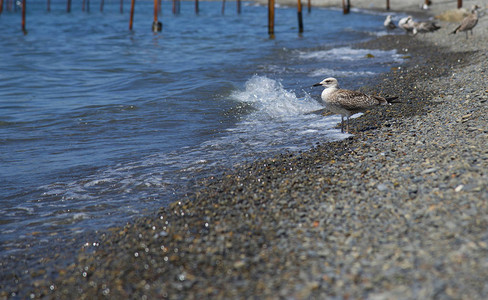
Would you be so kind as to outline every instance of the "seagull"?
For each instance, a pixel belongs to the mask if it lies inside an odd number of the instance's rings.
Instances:
[[[420,8],[424,10],[428,10],[430,9],[430,5],[433,3],[430,1],[426,1],[425,3],[420,5]]]
[[[387,16],[384,22],[384,25],[387,29],[392,30],[396,28],[396,26],[393,22],[392,20],[392,16],[391,15],[387,15]]]
[[[427,21],[425,22],[414,22],[413,20],[409,20],[409,23],[412,25],[413,29],[413,34],[415,35],[418,33],[423,33],[432,32],[437,30],[441,28],[440,26],[436,25],[436,23]]]
[[[470,31],[473,36],[473,32],[472,29],[477,25],[478,21],[478,11],[477,11],[480,7],[476,5],[473,5],[471,12],[468,16],[464,18],[462,22],[451,34],[455,34],[462,31],[466,32],[466,39],[468,39],[468,30]]]
[[[412,16],[408,16],[399,20],[398,24],[398,28],[399,27],[406,31],[407,34],[413,31],[413,18]]]
[[[322,86],[324,89],[321,94],[321,98],[327,108],[334,113],[341,115],[341,132],[344,132],[344,116],[347,119],[346,132],[349,133],[349,117],[354,114],[358,113],[379,105],[387,105],[391,104],[393,99],[394,100],[399,97],[394,97],[386,98],[378,96],[362,94],[362,92],[340,89],[337,79],[329,77],[312,86]]]

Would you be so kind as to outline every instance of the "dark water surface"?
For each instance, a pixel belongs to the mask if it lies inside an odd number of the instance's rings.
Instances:
[[[81,12],[81,3],[73,3],[71,14],[65,13],[65,3],[52,3],[51,12],[45,12],[45,1],[27,2],[27,36],[20,31],[20,12],[2,12],[0,18],[0,257],[18,253],[28,245],[32,250],[78,234],[123,224],[132,217],[147,213],[167,204],[193,187],[196,179],[218,173],[221,169],[288,150],[306,150],[315,143],[345,138],[334,126],[340,118],[308,114],[323,107],[317,100],[321,90],[311,89],[311,85],[328,76],[337,77],[345,88],[357,88],[369,77],[387,70],[399,61],[397,53],[350,48],[352,43],[372,38],[385,32],[382,25],[384,15],[356,11],[345,17],[340,11],[314,8],[311,14],[304,13],[305,33],[297,35],[296,8],[277,7],[275,36],[272,40],[267,36],[267,8],[244,2],[241,16],[236,14],[234,2],[227,3],[226,15],[221,15],[221,2],[200,2],[200,15],[194,16],[194,2],[182,2],[181,15],[171,15],[171,2],[163,2],[163,33],[151,33],[152,1],[137,2],[133,32],[128,30],[129,8],[126,3],[124,14],[119,13],[118,1],[106,1],[104,13],[92,2],[91,13]]]

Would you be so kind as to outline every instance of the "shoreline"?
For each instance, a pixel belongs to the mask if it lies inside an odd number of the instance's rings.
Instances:
[[[367,112],[359,118],[351,120],[354,136],[341,142],[322,143],[305,152],[283,154],[273,158],[258,161],[205,183],[205,188],[159,211],[158,215],[141,218],[122,228],[113,228],[101,236],[99,246],[85,248],[71,265],[55,267],[59,277],[55,282],[39,280],[27,288],[37,297],[63,298],[69,296],[80,298],[157,297],[198,299],[204,297],[218,298],[287,297],[302,299],[317,297],[395,299],[441,297],[488,297],[487,272],[488,237],[486,233],[488,205],[479,199],[488,199],[486,170],[488,166],[486,108],[488,98],[486,52],[480,52],[487,40],[486,28],[481,41],[464,40],[464,35],[447,36],[447,24],[434,36],[385,36],[356,46],[377,49],[396,49],[412,58],[400,68],[380,76],[381,85],[364,87],[364,91],[400,95],[404,103]],[[482,35],[478,24],[474,35]]]
[[[421,9],[422,4],[426,1],[405,0],[400,2],[390,1],[390,9],[387,11],[386,1],[382,0],[350,0],[350,8],[365,9],[375,11],[409,12],[417,12],[421,14],[436,15],[449,10],[457,10],[457,0],[448,0],[440,1],[433,0],[428,10]],[[338,0],[310,0],[311,6],[313,7],[342,8],[342,1]],[[297,6],[297,0],[275,0],[276,4],[291,6]],[[481,0],[477,1],[467,0],[469,1],[463,1],[463,9],[469,9],[474,4],[480,4]],[[265,0],[254,0],[254,1],[263,5],[267,5],[269,1]],[[308,6],[308,0],[301,0],[302,6]]]

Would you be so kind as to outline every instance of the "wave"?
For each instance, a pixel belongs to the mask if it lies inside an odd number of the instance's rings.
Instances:
[[[69,207],[77,207],[76,213],[85,213],[91,216],[81,218],[73,216],[71,222],[81,222],[88,218],[92,225],[96,223],[94,219],[102,218],[116,207],[130,215],[138,212],[151,205],[147,202],[155,202],[159,205],[170,202],[194,180],[203,176],[211,176],[217,170],[232,168],[232,166],[275,154],[288,151],[305,150],[317,142],[331,141],[348,137],[334,128],[341,118],[336,116],[326,117],[316,112],[324,107],[309,95],[298,97],[295,92],[288,90],[278,81],[262,76],[254,76],[245,83],[244,88],[231,93],[230,98],[239,105],[250,106],[244,112],[237,110],[235,114],[240,114],[238,122],[215,137],[195,147],[185,147],[169,153],[161,152],[138,159],[100,168],[90,175],[86,175],[71,182],[58,182],[40,187],[42,194],[38,207],[60,201]],[[53,211],[47,219],[58,218]],[[99,202],[100,196],[104,199],[103,203]]]

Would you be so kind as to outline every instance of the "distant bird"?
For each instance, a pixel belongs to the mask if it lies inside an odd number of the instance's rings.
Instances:
[[[435,24],[437,23],[428,21],[422,22],[415,22],[412,20],[409,21],[413,27],[413,29],[412,31],[415,36],[418,33],[426,33],[435,31],[441,28],[440,26],[439,26]]]
[[[384,22],[384,26],[389,30],[392,30],[396,28],[397,26],[393,23],[392,18],[392,16],[391,15],[387,15],[387,16]]]
[[[399,20],[398,24],[398,28],[399,27],[406,31],[407,34],[412,32],[414,28],[413,25],[413,18],[412,16],[408,16]]]
[[[344,117],[348,118],[347,119],[346,132],[349,132],[349,117],[355,113],[362,112],[370,108],[380,105],[387,105],[393,103],[392,100],[399,98],[397,97],[386,98],[378,96],[370,95],[355,91],[340,89],[337,79],[333,78],[327,78],[312,86],[323,86],[324,88],[321,94],[321,98],[327,109],[336,114],[341,114],[341,132],[344,132]]]
[[[466,39],[468,39],[468,31],[470,31],[472,36],[474,34],[473,33],[472,29],[477,25],[478,21],[478,11],[477,11],[480,7],[476,5],[473,5],[471,12],[468,16],[464,18],[462,22],[451,34],[455,34],[462,31],[466,32]]]
[[[420,8],[424,10],[428,10],[430,9],[430,5],[433,3],[430,1],[426,1],[426,2],[420,5]]]
[[[432,32],[442,28],[439,26],[435,24],[437,23],[429,21],[419,22],[414,21],[412,16],[408,16],[406,17],[401,19],[398,24],[400,28],[404,29],[407,33],[413,33],[414,36],[418,33],[423,33]]]

